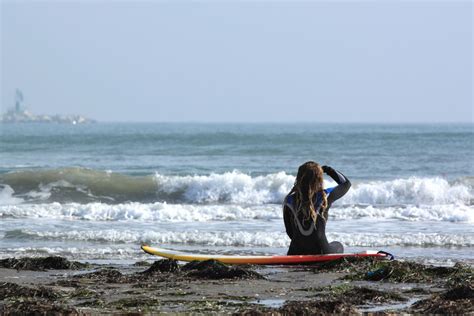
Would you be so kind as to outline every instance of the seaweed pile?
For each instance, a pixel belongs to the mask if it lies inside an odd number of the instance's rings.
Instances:
[[[418,283],[422,282],[427,283],[458,283],[462,280],[471,279],[474,272],[473,268],[467,265],[461,263],[457,263],[452,267],[448,267],[425,265],[416,262],[395,260],[391,261],[380,260],[372,258],[343,258],[313,267],[313,272],[317,273],[336,272],[348,273],[342,278],[345,280],[384,281],[398,283]]]
[[[67,305],[62,303],[62,295],[51,289],[41,286],[34,288],[23,286],[13,283],[6,282],[0,284],[0,298],[4,299],[4,304],[0,304],[0,314],[4,315],[15,314],[78,314],[77,310]]]
[[[465,266],[460,266],[461,269],[455,272],[455,275],[450,277],[447,283],[448,289],[440,293],[437,293],[433,295],[428,299],[421,300],[412,305],[409,311],[418,313],[441,314],[465,314],[474,312],[474,275],[469,267]]]
[[[65,258],[58,256],[50,256],[48,257],[39,257],[31,258],[29,257],[17,259],[18,258],[8,258],[0,260],[0,268],[4,268],[20,270],[31,270],[35,271],[56,270],[65,270],[70,269],[75,270],[87,268],[90,265],[74,261],[70,261]]]
[[[209,260],[207,261],[197,262],[197,261],[188,263],[182,267],[182,271],[187,271],[187,276],[189,277],[207,279],[261,279],[265,278],[256,272],[246,268],[235,266],[229,266],[214,260]]]
[[[214,260],[198,262],[191,262],[181,267],[178,264],[176,260],[166,259],[162,259],[154,262],[149,268],[144,271],[127,275],[123,274],[118,270],[114,268],[105,268],[89,273],[82,274],[74,276],[75,279],[88,279],[98,283],[132,283],[156,281],[162,281],[168,279],[167,274],[172,274],[177,279],[209,279],[213,280],[224,279],[264,279],[261,275],[249,268],[230,266],[226,265]]]

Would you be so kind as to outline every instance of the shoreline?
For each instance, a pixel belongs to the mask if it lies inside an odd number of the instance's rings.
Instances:
[[[410,261],[385,261],[369,259],[340,260],[317,266],[228,266],[213,261],[195,262],[182,265],[172,260],[157,260],[152,264],[142,261],[131,264],[84,264],[57,257],[0,259],[0,313],[7,314],[27,312],[74,314],[123,313],[220,313],[244,315],[258,315],[262,314],[287,315],[296,313],[304,315],[334,313],[342,314],[365,313],[446,313],[457,314],[474,313],[474,270],[472,266],[458,263],[453,267],[441,267],[425,265]]]

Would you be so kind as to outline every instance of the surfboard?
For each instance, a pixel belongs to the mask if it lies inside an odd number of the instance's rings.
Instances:
[[[215,260],[227,264],[243,264],[266,265],[274,265],[291,264],[295,265],[302,264],[308,264],[322,262],[326,262],[343,258],[358,257],[372,257],[382,259],[393,259],[392,255],[383,251],[367,250],[362,252],[356,253],[328,254],[320,255],[280,255],[258,256],[254,255],[250,256],[230,255],[222,255],[216,254],[214,255],[182,252],[161,248],[157,248],[146,245],[144,245],[140,248],[147,253],[165,258],[188,262],[195,261]]]

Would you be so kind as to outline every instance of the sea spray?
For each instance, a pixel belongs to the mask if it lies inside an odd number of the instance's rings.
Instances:
[[[9,185],[1,184],[0,185],[0,206],[3,205],[12,205],[19,204],[23,202],[23,199],[22,199],[18,197],[14,197],[14,191]]]
[[[174,176],[157,174],[146,176],[132,176],[80,168],[70,168],[46,171],[22,171],[0,175],[0,183],[3,189],[0,193],[0,203],[7,204],[13,198],[21,199],[30,202],[76,202],[80,203],[101,202],[111,204],[129,201],[145,203],[158,202],[196,204],[237,204],[248,205],[281,204],[294,183],[294,176],[282,171],[265,175],[253,176],[236,171],[221,174]],[[432,178],[411,177],[382,181],[353,181],[353,186],[346,196],[338,203],[348,204],[383,205],[436,205],[459,204],[470,205],[474,204],[473,181],[465,178],[450,181],[437,177]],[[329,187],[337,185],[332,179],[327,179],[324,186]]]

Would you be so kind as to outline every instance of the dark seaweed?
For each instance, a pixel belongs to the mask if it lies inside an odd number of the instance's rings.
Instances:
[[[4,283],[0,283],[0,298],[16,298],[20,297],[39,298],[52,299],[50,300],[56,299],[60,297],[57,293],[50,289],[40,286],[36,288],[32,288],[19,285],[15,283],[6,282]]]
[[[189,263],[182,267],[182,271],[187,271],[187,276],[196,278],[209,279],[263,279],[264,277],[254,271],[236,266],[228,266],[215,260],[208,260],[206,261],[194,261]]]
[[[142,272],[141,273],[146,275],[159,273],[178,272],[180,269],[178,264],[176,260],[166,259],[162,260],[155,261],[147,270],[146,270]]]
[[[9,302],[2,306],[0,306],[0,314],[3,315],[79,315],[79,312],[75,308],[65,305],[59,304],[52,302],[41,300],[33,300],[29,299],[29,300]]]
[[[74,261],[70,261],[65,258],[57,256],[49,256],[51,257],[25,258],[8,258],[0,260],[0,267],[4,268],[22,270],[44,271],[45,270],[63,270],[70,269],[74,270],[86,268],[90,265],[85,264]]]
[[[79,279],[90,279],[98,282],[109,283],[120,283],[125,282],[127,281],[127,277],[125,276],[119,271],[113,268],[105,268],[94,272],[82,274],[74,276],[74,278]]]
[[[349,275],[345,276],[344,279],[353,280],[360,280],[375,281],[384,280],[392,282],[409,283],[417,283],[424,282],[431,283],[446,280],[448,282],[452,279],[459,279],[472,278],[473,270],[470,266],[458,264],[453,267],[441,267],[429,266],[413,262],[405,261],[366,261],[359,265],[351,265],[348,269]],[[375,278],[372,276],[381,276],[381,278]]]

